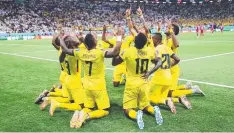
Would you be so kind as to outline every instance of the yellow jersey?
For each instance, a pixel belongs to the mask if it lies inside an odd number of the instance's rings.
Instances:
[[[147,37],[147,47],[149,47],[154,48],[154,45],[151,34],[148,34]]]
[[[126,80],[127,78],[126,86],[130,86],[134,88],[140,86],[145,83],[147,83],[148,82],[141,77],[143,73],[147,72],[149,68],[151,60],[155,59],[155,55],[153,50],[152,49],[148,47],[144,47],[143,49],[138,49],[134,47],[131,47],[121,52],[120,56],[122,59],[122,60],[126,62]]]
[[[65,62],[63,62],[61,63],[60,61],[61,71],[64,71],[66,66],[65,67]],[[60,46],[60,49],[58,51],[58,57],[59,55],[59,58],[62,53],[62,48]]]
[[[66,54],[65,61],[66,71],[69,77],[70,76],[77,76],[81,77],[81,64],[77,58],[73,56],[67,55]]]
[[[90,87],[87,89],[94,90],[101,90],[106,89],[103,82],[105,82],[105,68],[104,61],[105,51],[102,50],[97,48],[97,49],[88,50],[86,49],[75,49],[74,52],[74,56],[79,59],[82,63],[84,70],[84,80],[87,81],[83,84],[88,84],[86,85]]]
[[[132,46],[133,45],[131,45],[134,40],[134,36],[130,36],[132,35],[128,36],[125,36],[127,37],[123,38],[121,47],[120,52],[124,51],[123,50],[128,48]],[[118,38],[114,37],[110,39],[109,38],[108,42],[115,46],[116,44],[117,39]]]
[[[161,68],[160,68],[155,72],[153,78],[152,76],[151,82],[152,84],[163,85],[171,85],[172,81],[172,78],[170,68],[171,68],[170,63],[171,65],[170,60],[170,58],[174,53],[170,48],[164,45],[158,45],[155,49],[156,53],[156,57],[159,58],[161,58],[162,62],[162,64]]]
[[[176,54],[178,53],[178,48],[177,48],[173,45],[172,38],[167,39],[165,38],[163,42],[163,44],[169,47],[169,49],[170,47],[172,51]],[[172,67],[171,66],[171,71],[172,73],[176,73],[179,72],[179,65],[178,64],[176,65]]]

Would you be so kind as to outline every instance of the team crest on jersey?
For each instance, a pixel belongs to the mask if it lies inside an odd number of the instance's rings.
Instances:
[[[76,51],[80,51],[80,49],[78,48],[76,49],[74,50]]]

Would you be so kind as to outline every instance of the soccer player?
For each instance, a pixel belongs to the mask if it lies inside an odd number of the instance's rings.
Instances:
[[[196,33],[198,39],[199,37],[199,25],[196,25]]]
[[[85,108],[81,111],[75,111],[75,112],[70,122],[70,127],[73,128],[80,128],[85,121],[89,119],[91,119],[100,118],[108,115],[109,113],[108,109],[110,108],[110,104],[109,99],[106,88],[105,75],[105,71],[104,58],[111,58],[117,56],[119,53],[122,41],[122,34],[118,35],[116,45],[112,50],[106,51],[99,49],[96,48],[97,42],[96,38],[90,33],[85,36],[84,43],[87,49],[68,49],[63,40],[64,39],[60,39],[63,52],[71,56],[75,57],[82,62],[82,64],[84,67],[84,74],[83,85],[85,92],[85,101],[84,106]],[[93,108],[97,107],[97,109]],[[121,30],[123,29],[118,29]]]
[[[80,110],[83,108],[84,98],[84,92],[83,87],[81,81],[81,66],[79,60],[73,56],[67,55],[66,54],[62,52],[62,53],[60,56],[60,62],[64,62],[66,67],[67,76],[66,78],[65,85],[67,89],[69,95],[68,96],[70,101],[72,100],[75,102],[73,103],[69,103],[59,102],[55,100],[52,100],[50,108],[50,115],[53,116],[56,109],[57,108],[63,108],[69,110],[75,111],[76,110]],[[69,49],[73,49],[77,48],[80,43],[76,36],[65,36],[64,39]]]
[[[204,27],[201,23],[200,25],[200,37],[203,38],[204,36]],[[213,34],[213,33],[212,32],[212,34]]]
[[[142,118],[143,116],[143,111],[151,114],[154,115],[156,120],[157,124],[162,124],[163,120],[161,115],[160,110],[157,106],[154,107],[150,105],[149,98],[148,99],[149,92],[149,88],[147,79],[149,75],[150,75],[160,67],[160,62],[157,62],[159,63],[155,65],[155,70],[153,71],[149,71],[148,73],[148,68],[151,60],[155,61],[155,55],[153,50],[149,47],[145,47],[145,46],[147,42],[147,38],[143,33],[139,33],[135,38],[135,47],[131,47],[123,51],[122,52],[118,57],[114,58],[113,59],[112,65],[117,65],[125,61],[126,63],[126,77],[127,79],[124,94],[123,103],[123,107],[125,115],[134,120],[136,120],[139,128],[142,129],[144,128],[144,123]],[[136,109],[140,109],[137,112]]]
[[[68,102],[68,93],[64,85],[65,81],[67,75],[64,69],[65,69],[65,65],[62,61],[62,63],[60,63],[61,69],[60,78],[59,78],[61,85],[57,87],[53,86],[50,91],[45,90],[41,95],[37,98],[35,103],[41,103],[42,101],[42,104],[40,104],[40,109],[43,110],[44,110],[46,106],[50,104],[51,100],[51,99],[55,99],[61,102]],[[59,35],[64,35],[64,31],[61,25],[59,25],[58,28],[57,33],[53,35],[52,44],[58,52],[59,56],[60,56],[62,52],[60,46],[60,44],[58,38]]]
[[[169,91],[168,96],[171,97],[182,97],[180,96],[196,93],[204,95],[204,94],[200,89],[198,86],[192,86],[192,84],[188,82],[187,84],[178,86],[178,82],[180,74],[180,70],[179,65],[174,65],[176,66],[171,67],[172,80],[172,84],[171,91]],[[167,22],[165,34],[166,34],[166,38],[164,39],[163,44],[167,46],[176,54],[178,54],[178,51],[179,43],[176,37],[179,33],[179,27],[176,25],[174,23],[173,25],[169,19]]]
[[[151,80],[150,85],[151,90],[150,91],[150,101],[155,104],[164,104],[168,106],[171,110],[172,113],[176,113],[176,109],[171,98],[168,98],[168,93],[171,88],[172,82],[172,77],[171,73],[170,68],[178,64],[180,60],[176,55],[170,48],[165,45],[162,44],[162,37],[161,33],[157,33],[152,37],[154,44],[156,53],[158,58],[161,60],[162,64],[159,70],[155,72],[155,73]],[[178,99],[178,100],[188,108],[191,108],[191,104],[184,98],[186,97],[182,97]],[[173,59],[171,62],[171,58]]]
[[[220,27],[221,33],[223,33],[224,27],[222,23]]]

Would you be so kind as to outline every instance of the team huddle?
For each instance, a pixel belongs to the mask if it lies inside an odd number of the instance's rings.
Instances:
[[[105,58],[112,58],[112,65],[115,66],[113,74],[113,86],[117,87],[121,84],[125,84],[125,88],[123,98],[123,113],[129,118],[135,120],[140,129],[144,129],[143,113],[151,114],[155,119],[156,124],[163,125],[163,118],[158,105],[162,104],[168,107],[172,113],[176,113],[176,108],[174,103],[181,103],[188,109],[192,109],[192,106],[185,95],[194,94],[204,94],[197,85],[193,85],[189,82],[183,85],[178,85],[180,70],[179,66],[180,58],[177,56],[178,52],[179,43],[176,37],[179,33],[179,27],[168,20],[166,28],[164,32],[166,36],[164,40],[161,33],[151,34],[146,25],[142,11],[138,8],[137,13],[142,23],[143,27],[139,31],[131,20],[131,9],[126,9],[126,19],[130,34],[126,36],[124,28],[118,26],[115,36],[109,39],[106,38],[107,27],[103,25],[103,32],[102,37],[99,41],[96,34],[91,31],[84,37],[81,35],[77,37],[75,33],[65,34],[63,28],[59,26],[58,33],[53,36],[52,45],[58,50],[59,56],[59,61],[61,66],[60,83],[61,85],[57,87],[55,86],[49,91],[45,91],[37,98],[35,103],[40,105],[40,109],[43,110],[50,104],[49,114],[53,116],[56,109],[61,108],[68,110],[75,111],[70,121],[70,128],[80,128],[86,122],[91,119],[101,118],[109,115],[110,102],[106,87],[105,74],[105,66],[104,62]],[[112,49],[106,50],[107,47]],[[82,69],[84,74],[82,76]]]

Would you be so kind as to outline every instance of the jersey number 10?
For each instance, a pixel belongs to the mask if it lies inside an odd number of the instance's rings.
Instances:
[[[149,59],[140,59],[138,58],[134,61],[136,61],[136,74],[142,74],[148,71],[148,69]]]

